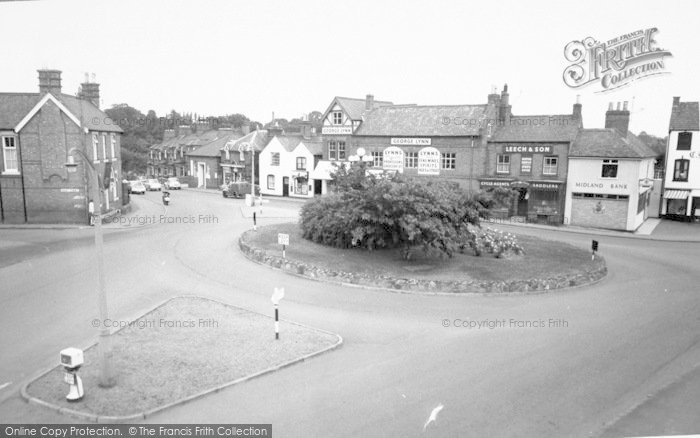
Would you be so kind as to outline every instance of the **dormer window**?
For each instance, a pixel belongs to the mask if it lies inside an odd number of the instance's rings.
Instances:
[[[332,121],[333,125],[342,125],[343,121],[343,115],[341,111],[336,111],[332,112]]]

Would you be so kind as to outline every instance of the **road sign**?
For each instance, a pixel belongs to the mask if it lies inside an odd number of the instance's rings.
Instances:
[[[271,300],[274,305],[278,305],[280,300],[284,297],[284,288],[274,288],[274,291]]]
[[[288,246],[289,244],[289,234],[278,233],[278,244]]]
[[[592,244],[591,247],[594,252],[598,251],[599,244],[597,240],[592,240]]]

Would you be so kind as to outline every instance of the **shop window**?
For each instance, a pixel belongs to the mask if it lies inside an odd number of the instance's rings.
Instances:
[[[637,214],[639,214],[643,212],[645,208],[646,204],[646,198],[649,192],[645,192],[645,193],[638,197],[638,203]]]
[[[521,157],[521,174],[530,174],[532,170],[532,157]]]
[[[557,175],[557,170],[558,158],[556,157],[544,157],[543,170],[543,175]]]
[[[268,175],[267,178],[267,188],[270,190],[274,190],[275,188],[275,176],[273,175]]]
[[[372,151],[371,156],[373,160],[373,167],[383,167],[383,154],[382,152]]]
[[[272,152],[274,153],[271,153],[271,165],[274,166],[279,166],[280,164],[280,153],[276,152]]]
[[[416,152],[407,152],[405,155],[405,160],[404,167],[407,168],[417,168],[418,166],[418,153]]]
[[[335,125],[341,125],[343,122],[343,116],[341,111],[336,111],[332,112],[332,123]]]
[[[607,159],[603,161],[601,177],[604,178],[617,178],[618,168],[618,160],[613,160]]]
[[[497,173],[509,173],[510,171],[510,155],[498,155],[497,158],[497,170],[496,168]]]
[[[2,137],[3,161],[4,164],[3,169],[3,173],[19,173],[18,157],[17,152],[16,141],[16,137],[12,136]]]
[[[674,174],[673,181],[682,182],[688,182],[689,166],[689,159],[679,159],[675,160],[674,167]]]
[[[444,169],[455,169],[456,167],[456,154],[454,153],[442,153],[441,156],[441,168]]]
[[[306,170],[306,157],[297,157],[296,160],[296,170]]]
[[[687,207],[687,199],[669,199],[667,203],[667,214],[674,215],[685,215]]]
[[[678,150],[689,150],[691,149],[692,137],[692,133],[690,132],[682,132],[678,134],[677,149]]]

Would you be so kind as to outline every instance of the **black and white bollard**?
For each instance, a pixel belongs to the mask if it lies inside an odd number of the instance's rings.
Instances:
[[[65,369],[64,380],[69,386],[69,393],[66,395],[66,399],[70,402],[75,402],[81,400],[84,395],[82,380],[78,375],[77,372],[83,363],[83,351],[76,348],[68,348],[60,351],[61,359],[61,363]]]
[[[284,288],[274,288],[274,291],[271,300],[273,304],[275,317],[274,323],[275,335],[275,339],[279,341],[279,304],[280,300],[284,297]]]
[[[591,259],[593,260],[595,259],[595,255],[598,250],[599,245],[597,240],[592,240],[592,244],[591,247],[592,251],[592,255]]]

